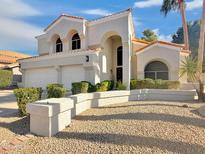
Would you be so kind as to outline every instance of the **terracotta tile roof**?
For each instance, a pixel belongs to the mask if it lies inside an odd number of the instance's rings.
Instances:
[[[178,47],[183,49],[186,47],[184,45],[167,42],[161,41],[155,41],[148,44],[148,45],[137,50],[135,51],[138,52],[139,52],[155,44],[162,44],[171,46]]]
[[[150,44],[150,42],[140,39],[136,38],[135,38],[131,41],[136,42],[147,44]]]
[[[31,57],[28,55],[16,52],[4,50],[0,50],[0,63],[4,63],[9,64],[17,62],[17,60],[22,58]]]
[[[84,18],[82,17],[77,16],[73,16],[65,14],[60,15],[58,18],[57,18],[50,24],[47,26],[48,27],[43,30],[45,31],[47,30],[55,23],[62,17],[70,18],[84,20]]]

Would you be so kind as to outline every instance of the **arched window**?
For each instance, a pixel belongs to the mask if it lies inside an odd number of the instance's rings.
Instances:
[[[145,67],[145,71],[144,74],[145,78],[148,78],[156,80],[157,79],[168,80],[168,69],[167,65],[159,61],[155,61],[150,63]]]
[[[79,36],[77,32],[76,34],[73,35],[72,40],[72,50],[80,49],[81,47],[81,41]]]
[[[56,42],[56,53],[64,51],[63,50],[63,46],[62,42],[60,38],[58,38]]]

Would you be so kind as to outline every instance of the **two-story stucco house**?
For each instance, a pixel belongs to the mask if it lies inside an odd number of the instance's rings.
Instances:
[[[38,48],[39,56],[20,60],[21,68],[23,75],[23,81],[22,83],[24,87],[41,87],[45,88],[49,83],[62,83],[66,88],[70,89],[73,82],[84,81],[89,81],[94,84],[98,83],[104,80],[108,80],[112,79],[116,81],[121,81],[129,87],[131,77],[141,79],[148,78],[170,80],[181,80],[181,82],[186,82],[186,78],[179,79],[179,72],[180,64],[184,57],[189,55],[189,51],[183,50],[185,46],[166,42],[158,41],[150,43],[135,38],[135,29],[134,29],[132,13],[130,9],[91,21],[87,21],[86,19],[79,17],[67,15],[62,15],[59,17],[45,29],[44,34],[36,37],[38,41]]]

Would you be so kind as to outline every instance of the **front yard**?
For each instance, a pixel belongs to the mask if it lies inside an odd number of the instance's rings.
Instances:
[[[52,138],[42,137],[35,137],[11,150],[9,153],[87,153],[157,153],[155,154],[164,153],[205,154],[205,118],[200,117],[194,110],[202,104],[192,103],[148,101],[139,101],[137,102],[130,102],[118,105],[114,105],[98,108],[88,110],[74,119],[69,127]],[[10,139],[13,133],[22,134],[27,133],[29,129],[28,119],[8,118],[5,117],[0,119],[0,134],[4,133],[0,137],[0,141]],[[182,106],[184,104],[188,104],[188,108]]]

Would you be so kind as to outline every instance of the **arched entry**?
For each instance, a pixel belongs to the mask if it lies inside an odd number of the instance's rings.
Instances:
[[[106,33],[102,39],[101,44],[102,49],[103,49],[101,53],[102,59],[101,65],[102,69],[101,76],[101,81],[106,80],[112,80],[119,81],[123,81],[123,55],[122,40],[121,36],[116,33],[109,32],[111,33]]]
[[[144,73],[144,77],[147,78],[154,79],[154,80],[158,79],[167,80],[169,79],[169,71],[167,65],[162,62],[158,61],[154,61],[152,62],[151,62],[148,64],[147,65],[145,68]]]

